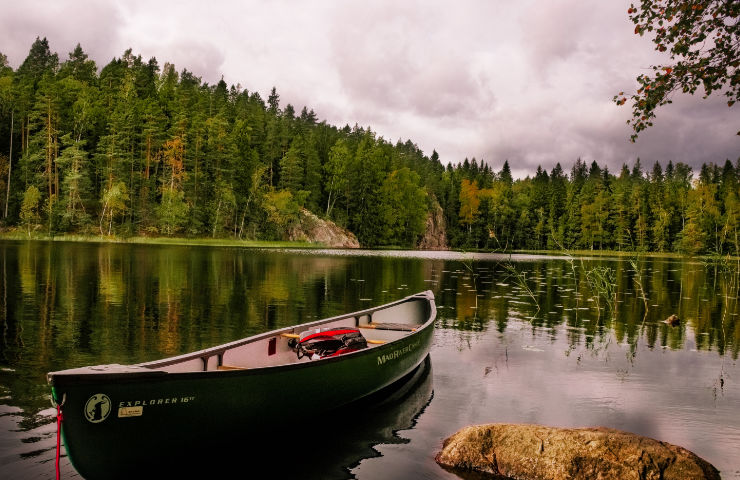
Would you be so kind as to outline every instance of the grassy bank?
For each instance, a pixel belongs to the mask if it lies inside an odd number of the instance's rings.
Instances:
[[[194,245],[251,248],[299,248],[303,249],[310,248],[327,248],[323,244],[293,241],[277,241],[243,240],[216,238],[156,237],[135,236],[131,237],[116,237],[66,234],[53,236],[37,234],[28,235],[24,232],[14,231],[16,232],[0,232],[0,240],[39,241],[76,242],[105,243],[134,244],[177,245]]]
[[[667,258],[691,258],[693,257],[680,253],[672,252],[645,252],[627,251],[605,250],[570,250],[566,251],[558,250],[518,250],[511,252],[518,254],[560,255],[567,254],[580,257],[584,256],[605,257],[622,257],[626,258],[638,256],[662,257]],[[705,256],[695,256],[694,258],[701,258]]]
[[[454,251],[482,253],[515,254],[526,255],[543,255],[585,257],[612,257],[628,259],[638,257],[688,259],[700,261],[703,260],[715,260],[720,259],[740,260],[740,256],[724,254],[720,255],[714,254],[688,255],[684,253],[672,252],[627,251],[609,250],[590,250],[586,249],[562,250],[527,250],[523,249],[507,251],[495,250],[471,249],[450,249]]]
[[[190,245],[249,248],[282,248],[311,249],[334,248],[318,243],[291,241],[241,240],[222,238],[153,237],[141,236],[126,237],[65,234],[52,236],[36,233],[32,233],[30,237],[26,232],[18,230],[0,232],[0,240],[78,242],[132,244],[177,245]],[[470,249],[450,249],[451,251],[485,253],[540,255],[571,255],[577,257],[607,257],[634,258],[634,256],[660,258],[676,258],[700,260],[716,260],[720,256],[714,255],[703,255],[689,256],[684,254],[672,252],[645,252],[602,250],[517,250],[505,252],[501,251]],[[405,250],[398,246],[382,246],[373,248],[375,250]],[[723,255],[722,259],[740,260],[740,257]]]

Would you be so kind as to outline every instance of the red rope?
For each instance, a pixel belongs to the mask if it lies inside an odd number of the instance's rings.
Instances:
[[[60,405],[57,405],[57,434],[56,457],[55,465],[56,471],[56,479],[58,480],[61,478],[60,471],[60,455],[61,447],[60,449],[61,431],[61,425],[63,420],[63,416]]]

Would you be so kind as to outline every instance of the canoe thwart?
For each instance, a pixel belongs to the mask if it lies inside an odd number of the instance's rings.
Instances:
[[[419,325],[408,324],[400,323],[379,322],[375,323],[371,323],[367,324],[359,325],[359,328],[375,329],[382,330],[412,331],[416,331]]]
[[[244,370],[247,368],[245,367],[234,366],[228,365],[220,365],[216,368],[219,370]]]

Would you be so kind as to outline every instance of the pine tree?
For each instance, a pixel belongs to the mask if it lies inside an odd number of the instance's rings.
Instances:
[[[330,215],[338,197],[344,193],[348,183],[346,173],[350,159],[350,152],[347,144],[344,139],[339,139],[330,150],[328,162],[324,165],[325,181],[327,196],[326,210],[325,214],[327,218],[331,218]]]
[[[382,226],[379,213],[378,191],[385,178],[388,159],[372,132],[367,132],[363,137],[358,146],[348,171],[350,197],[347,204],[350,230],[354,232],[361,244],[371,246],[380,245],[382,241]]]
[[[300,158],[299,147],[296,142],[285,154],[280,161],[280,181],[278,185],[279,188],[291,191],[294,195],[301,190],[303,186],[303,170],[302,159]]]
[[[60,201],[64,208],[60,228],[64,231],[83,229],[90,224],[91,218],[85,206],[86,200],[91,198],[91,183],[89,178],[86,174],[89,160],[84,140],[74,139],[69,133],[62,137],[62,143],[65,147],[56,161],[61,171],[62,183],[62,196]]]
[[[565,231],[563,221],[566,206],[567,184],[567,179],[559,162],[551,169],[550,180],[550,204],[548,220],[548,230],[550,234],[548,241],[548,248],[552,249],[565,247]]]
[[[504,164],[503,164],[501,172],[499,174],[499,180],[506,184],[509,185],[513,184],[513,180],[508,160],[505,160]]]
[[[380,203],[380,213],[383,223],[384,234],[383,243],[392,245],[396,244],[409,248],[413,248],[417,242],[419,236],[424,232],[427,208],[426,203],[427,195],[420,183],[421,179],[419,175],[412,171],[407,166],[401,169],[391,172],[384,181],[379,191]]]

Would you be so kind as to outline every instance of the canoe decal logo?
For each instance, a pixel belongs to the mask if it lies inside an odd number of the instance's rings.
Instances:
[[[419,347],[420,343],[419,341],[415,342],[416,343],[409,344],[404,347],[400,349],[395,350],[387,354],[379,355],[377,358],[377,365],[383,365],[387,362],[396,360],[414,350]]]
[[[92,423],[99,423],[105,420],[108,416],[111,410],[111,401],[109,397],[101,392],[90,397],[86,403],[84,409],[85,416],[88,421]]]

